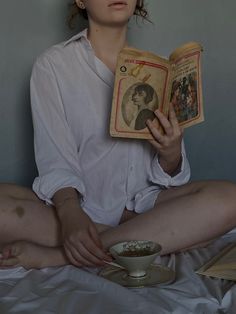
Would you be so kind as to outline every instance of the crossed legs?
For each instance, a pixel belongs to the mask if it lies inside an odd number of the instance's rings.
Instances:
[[[153,209],[139,215],[128,216],[124,218],[122,223],[116,227],[111,228],[103,225],[96,225],[105,248],[120,241],[138,239],[148,239],[159,242],[163,246],[162,254],[178,251],[214,239],[236,226],[236,185],[228,182],[218,181],[188,183],[183,186],[169,189],[161,192]],[[3,257],[0,261],[0,266],[8,266],[21,265],[27,268],[38,268],[50,266],[60,266],[70,263],[64,253],[60,236],[60,225],[53,207],[46,205],[29,189],[12,185],[1,184],[0,189],[0,243],[3,253]]]
[[[104,234],[103,240],[106,246],[107,246],[119,241],[137,239],[149,239],[157,242],[162,245],[162,254],[166,254],[177,251],[200,245],[203,243],[208,242],[232,229],[236,226],[236,185],[228,182],[218,181],[206,181],[204,182],[195,182],[178,187],[163,191],[158,197],[154,208],[110,230]]]

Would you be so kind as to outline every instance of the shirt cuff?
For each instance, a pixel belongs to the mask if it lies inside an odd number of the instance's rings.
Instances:
[[[153,183],[158,184],[165,187],[175,186],[179,186],[184,184],[188,182],[190,178],[190,166],[185,154],[182,151],[182,157],[181,168],[179,172],[174,176],[173,177],[166,173],[162,168],[160,164],[157,156],[153,159],[152,166],[152,174],[150,178],[150,179]]]
[[[70,171],[62,169],[58,170],[58,169],[44,175],[36,177],[33,183],[33,190],[41,200],[43,200],[52,205],[53,204],[52,199],[53,195],[60,189],[68,187],[71,187],[75,189],[83,196],[84,196],[85,192],[85,188],[83,183],[78,179],[79,178],[70,172]]]

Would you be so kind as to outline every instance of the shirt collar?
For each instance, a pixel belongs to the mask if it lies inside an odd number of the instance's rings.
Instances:
[[[89,62],[90,66],[93,66],[94,70],[105,83],[110,86],[113,87],[114,83],[114,75],[102,61],[95,56],[93,49],[89,40],[87,36],[88,32],[87,28],[75,35],[68,40],[64,42],[64,47],[68,45],[73,42],[80,40],[82,41],[82,45],[85,47],[87,52],[89,52],[87,55],[90,61]]]
[[[66,46],[72,42],[77,41],[82,38],[86,39],[85,40],[89,45],[90,46],[91,46],[87,36],[87,32],[88,30],[87,28],[85,29],[79,33],[75,35],[68,40],[64,42],[64,46]]]

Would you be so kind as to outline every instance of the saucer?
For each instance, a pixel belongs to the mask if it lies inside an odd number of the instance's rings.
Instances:
[[[104,278],[119,284],[126,287],[133,288],[138,288],[163,284],[169,284],[175,280],[175,272],[169,268],[161,265],[152,264],[147,271],[147,273],[144,277],[134,278],[128,275],[126,270],[121,269],[111,266],[106,267],[100,271],[99,276],[104,277]]]

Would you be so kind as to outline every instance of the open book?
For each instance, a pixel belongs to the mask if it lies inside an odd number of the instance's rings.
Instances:
[[[202,48],[200,44],[194,42],[190,42],[178,48],[170,55],[169,59],[165,59],[152,53],[130,48],[124,48],[119,54],[116,71],[110,125],[110,132],[111,136],[132,138],[151,139],[152,137],[146,125],[146,120],[150,119],[155,122],[158,128],[161,128],[155,116],[154,111],[159,108],[167,117],[170,102],[173,104],[179,123],[182,127],[187,127],[200,122],[204,120],[203,114],[202,95],[201,68],[201,56]]]
[[[218,254],[205,264],[198,270],[195,272],[202,275],[210,276],[218,278],[236,281],[236,243],[231,243],[231,244],[227,246]]]

